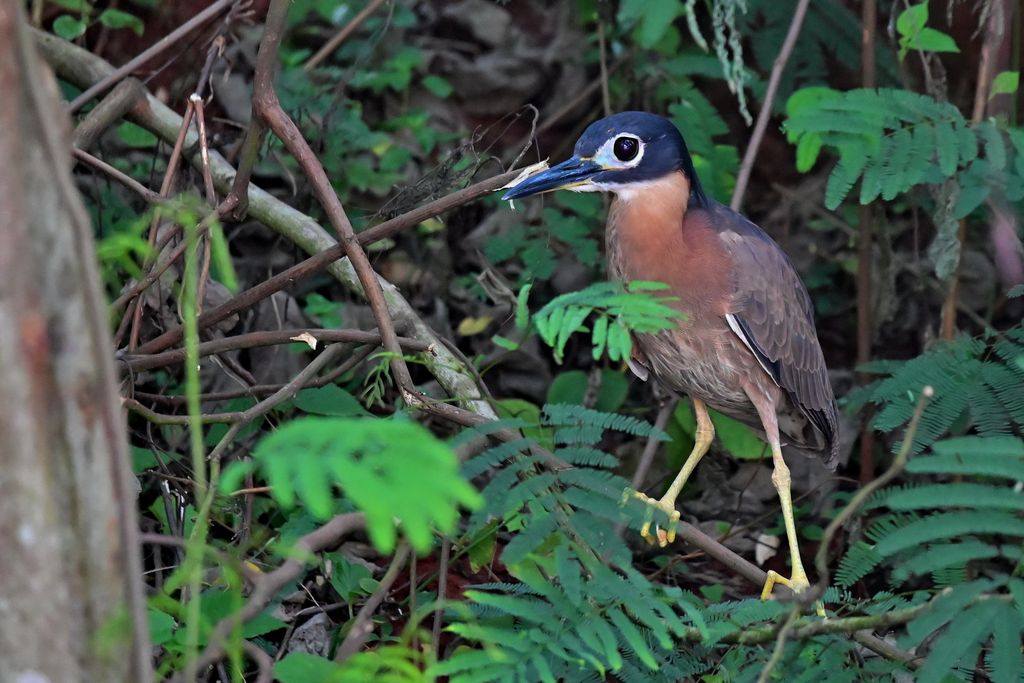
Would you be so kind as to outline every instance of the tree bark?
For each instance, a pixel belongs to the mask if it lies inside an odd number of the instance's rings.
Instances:
[[[0,681],[121,682],[144,683],[152,679],[135,517],[135,488],[129,464],[125,427],[117,393],[105,307],[102,301],[89,220],[72,181],[68,121],[52,75],[37,58],[19,0],[0,0],[0,261],[0,603]]]

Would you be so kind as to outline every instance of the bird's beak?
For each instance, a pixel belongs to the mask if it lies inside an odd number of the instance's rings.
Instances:
[[[502,200],[511,200],[556,190],[577,187],[590,183],[593,176],[605,170],[604,168],[590,159],[584,159],[574,156],[565,161],[550,168],[538,174],[528,177],[503,195]]]

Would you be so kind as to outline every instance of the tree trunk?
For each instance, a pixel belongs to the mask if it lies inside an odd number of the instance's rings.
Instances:
[[[101,297],[89,220],[71,179],[68,121],[52,75],[40,62],[23,17],[21,0],[0,0],[0,253],[0,681],[119,682],[144,683],[152,679],[137,539],[133,480],[129,466],[125,427],[118,399],[104,302]]]

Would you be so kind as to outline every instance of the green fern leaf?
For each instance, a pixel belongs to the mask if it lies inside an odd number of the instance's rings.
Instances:
[[[876,544],[876,551],[884,558],[904,550],[927,543],[945,539],[953,539],[971,534],[998,534],[1024,536],[1024,519],[1019,519],[1014,515],[1001,512],[984,510],[968,510],[949,513],[935,514],[911,523],[887,535]]]
[[[908,510],[928,508],[963,507],[1015,510],[1024,510],[1024,492],[1015,491],[1011,488],[964,482],[947,483],[917,486],[891,490],[884,497],[884,503],[894,510]]]
[[[969,537],[961,542],[953,543],[945,543],[931,546],[924,552],[919,552],[912,555],[905,561],[896,565],[893,575],[894,580],[901,582],[911,577],[931,573],[954,566],[962,566],[972,561],[997,557],[1001,554],[1000,548]]]
[[[990,635],[993,622],[999,611],[999,605],[996,601],[988,600],[972,606],[954,618],[945,632],[936,639],[923,666],[917,673],[916,680],[920,683],[939,683],[968,652],[981,644]],[[973,659],[965,661],[969,667],[973,669]]]
[[[446,533],[452,532],[459,518],[458,506],[475,509],[481,506],[482,498],[459,474],[457,461],[451,448],[421,426],[410,421],[350,418],[303,417],[289,422],[262,440],[253,451],[253,460],[266,475],[275,499],[284,507],[291,507],[299,497],[314,517],[325,519],[335,511],[331,490],[336,485],[367,517],[368,531],[372,542],[382,552],[389,552],[394,548],[396,537],[393,519],[397,518],[412,545],[421,553],[431,546],[435,527]]]

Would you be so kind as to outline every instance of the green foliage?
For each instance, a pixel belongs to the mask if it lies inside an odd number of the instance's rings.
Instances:
[[[381,552],[390,552],[395,546],[396,534],[393,520],[397,519],[412,546],[422,553],[431,547],[435,528],[443,533],[452,531],[458,519],[458,506],[473,508],[480,506],[480,496],[459,476],[455,454],[417,423],[399,420],[307,417],[292,420],[262,440],[253,451],[253,462],[266,477],[275,499],[287,509],[300,500],[315,518],[325,520],[337,511],[332,487],[339,487],[358,509],[366,514],[369,536]],[[233,491],[249,468],[239,463],[225,472],[222,488],[225,492]]]
[[[796,145],[797,169],[805,172],[813,166],[824,146],[835,150],[840,160],[830,174],[826,190],[826,206],[834,210],[861,179],[859,202],[865,205],[880,197],[889,201],[919,185],[930,185],[938,197],[932,214],[939,229],[929,252],[940,278],[951,276],[959,259],[959,244],[956,237],[956,221],[970,214],[994,191],[999,190],[1012,203],[1024,199],[1024,132],[1018,129],[1002,130],[994,120],[971,125],[954,105],[921,94],[895,89],[838,91],[820,87],[809,87],[796,92],[787,103],[786,137]]]
[[[99,24],[109,29],[129,29],[139,37],[144,33],[144,24],[137,16],[121,9],[111,8],[104,9],[94,18],[95,9],[89,0],[49,0],[54,4],[76,14],[62,14],[53,21],[52,28],[55,34],[66,40],[74,40],[83,35],[91,25]]]
[[[715,429],[716,444],[732,456],[739,459],[759,459],[770,455],[770,451],[765,441],[757,436],[745,425],[709,407],[708,412]],[[677,407],[667,430],[673,438],[667,449],[667,456],[674,466],[680,466],[692,449],[696,427],[696,422],[691,403],[683,400]]]
[[[580,370],[574,370],[561,373],[554,378],[548,390],[547,403],[554,404],[569,404],[586,405],[589,394],[593,394],[592,405],[596,410],[604,412],[615,412],[624,404],[628,391],[628,380],[624,373],[605,368],[600,370],[595,384],[593,372],[590,376]]]
[[[960,52],[951,36],[926,26],[929,16],[929,4],[927,0],[919,4],[910,6],[901,12],[897,18],[896,27],[899,36],[899,57],[902,62],[910,49],[930,52]]]
[[[890,511],[876,520],[866,532],[867,540],[856,543],[843,559],[835,576],[841,586],[850,586],[881,565],[887,569],[893,586],[925,583],[930,575],[932,587],[916,596],[915,604],[931,594],[931,606],[908,624],[902,646],[913,646],[939,633],[916,680],[941,681],[951,669],[971,670],[981,651],[994,680],[1016,680],[1021,666],[1020,642],[1024,628],[1024,581],[1014,577],[1024,559],[1021,550],[1024,539],[1024,497],[1015,485],[1024,474],[1024,441],[1014,437],[968,437],[934,443],[930,454],[911,460],[907,469],[912,475],[956,475],[956,479],[920,484],[914,482],[881,490],[870,502],[873,509]],[[970,582],[970,576],[988,577]]]
[[[553,198],[553,205],[543,208],[540,221],[517,226],[503,234],[490,237],[484,245],[484,254],[490,262],[497,265],[512,262],[520,264],[519,283],[549,279],[555,274],[559,256],[571,258],[590,269],[599,270],[603,264],[594,233],[603,223],[603,207],[600,198],[595,195],[568,193],[560,193]]]
[[[573,680],[613,672],[626,678],[648,676],[656,669],[673,680],[706,670],[699,658],[673,653],[675,639],[707,633],[707,624],[694,596],[651,583],[632,567],[629,550],[615,532],[616,525],[625,522],[638,528],[643,509],[633,498],[622,499],[628,483],[608,471],[618,460],[595,447],[607,429],[664,440],[665,435],[636,419],[568,405],[546,405],[540,415],[540,425],[553,432],[554,456],[574,466],[570,469],[548,470],[528,440],[497,445],[468,460],[463,473],[470,478],[498,468],[483,491],[486,506],[472,516],[467,534],[487,533],[489,520],[497,520],[515,535],[500,556],[517,583],[480,585],[466,592],[471,611],[451,610],[448,630],[473,643],[430,669],[432,676],[450,676],[453,681],[532,680]],[[458,439],[470,438],[477,430],[471,430]],[[488,431],[502,425],[487,425]]]
[[[902,427],[909,421],[921,386],[934,386],[936,396],[926,407],[915,441],[914,452],[919,452],[945,434],[972,428],[982,436],[999,436],[1024,426],[1024,394],[1021,390],[1024,370],[1018,359],[1024,358],[1024,326],[1019,325],[993,340],[964,337],[939,344],[929,352],[908,361],[875,361],[862,366],[863,371],[884,377],[853,392],[848,397],[849,407],[856,409],[870,402],[881,407],[871,425],[881,432],[890,432]]]
[[[274,678],[282,683],[361,683],[365,681],[380,681],[384,683],[420,683],[429,680],[422,671],[422,658],[417,651],[403,645],[385,645],[366,652],[357,653],[342,664],[305,652],[293,652],[274,664]]]
[[[630,332],[649,333],[672,328],[681,314],[669,305],[676,298],[653,296],[647,292],[667,290],[667,284],[637,281],[625,285],[618,283],[596,283],[582,290],[561,295],[548,302],[534,317],[534,324],[543,341],[553,348],[556,360],[562,362],[566,344],[574,333],[587,330],[583,323],[592,315],[596,315],[591,331],[592,355],[596,360],[606,352],[612,361],[624,361],[630,359],[632,346]]]
[[[861,61],[862,43],[862,27],[858,6],[845,4],[839,0],[816,0],[809,4],[796,48],[792,53],[781,76],[775,107],[779,109],[793,91],[802,86],[833,82],[836,76],[835,64],[856,68]],[[740,23],[740,31],[750,43],[753,57],[763,74],[769,74],[783,44],[793,18],[793,5],[772,0],[748,0],[749,10]],[[887,85],[900,84],[900,66],[893,51],[887,41],[877,40],[874,45],[878,82]],[[751,84],[764,86],[757,83],[755,75]]]

